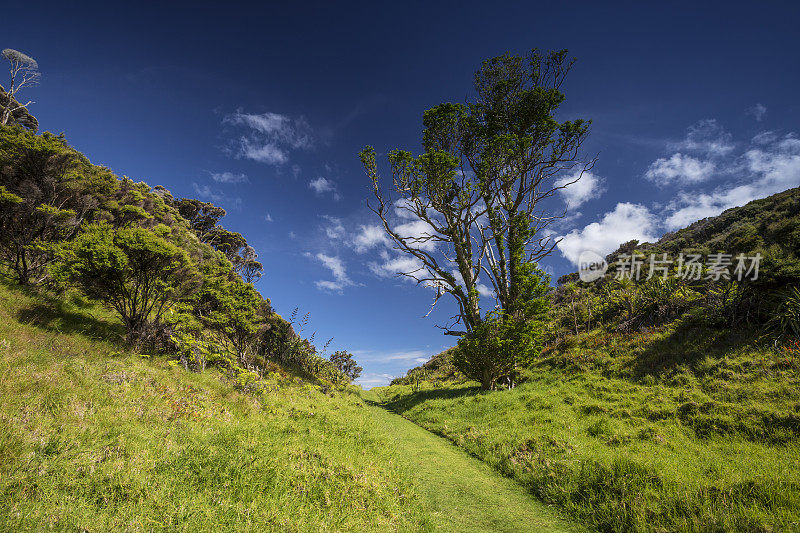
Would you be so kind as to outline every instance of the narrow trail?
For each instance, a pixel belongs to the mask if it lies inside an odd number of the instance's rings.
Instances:
[[[378,405],[368,405],[368,412],[380,425],[389,437],[395,440],[399,454],[397,460],[408,465],[413,473],[421,496],[430,510],[437,530],[449,532],[518,532],[585,531],[585,529],[560,518],[556,512],[537,500],[520,485],[514,481],[504,477],[479,460],[470,456],[443,438],[439,437],[408,420]]]

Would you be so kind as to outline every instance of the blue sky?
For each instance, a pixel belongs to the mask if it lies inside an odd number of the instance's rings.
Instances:
[[[37,58],[43,75],[41,85],[26,92],[43,130],[66,133],[72,145],[119,174],[169,188],[175,196],[199,197],[227,208],[224,226],[244,234],[260,255],[267,275],[256,285],[282,315],[312,313],[306,334],[316,333],[317,345],[334,336],[330,349],[351,350],[365,369],[361,382],[366,386],[383,383],[452,344],[434,325],[444,323],[456,308],[445,301],[427,318],[430,293],[390,274],[398,256],[380,240],[365,204],[370,192],[356,153],[368,143],[382,153],[394,148],[419,149],[422,111],[444,101],[463,101],[470,93],[472,74],[483,59],[507,52],[568,48],[579,60],[563,88],[566,96],[560,119],[589,118],[594,122],[584,153],[599,158],[591,176],[553,202],[554,210],[568,205],[571,215],[555,229],[565,238],[557,253],[542,263],[555,277],[573,270],[570,260],[585,248],[606,253],[629,238],[649,239],[749,200],[800,185],[800,106],[797,95],[800,78],[799,6],[795,3],[696,2],[432,3],[194,3],[110,5],[21,2],[4,6],[4,27],[2,47],[12,47]]]

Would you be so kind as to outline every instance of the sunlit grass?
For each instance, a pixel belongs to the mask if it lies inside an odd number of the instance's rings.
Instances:
[[[441,434],[502,472],[519,480],[542,500],[559,505],[603,531],[783,531],[800,529],[800,391],[797,369],[778,352],[753,340],[752,332],[721,334],[703,330],[687,331],[677,326],[645,335],[607,336],[599,332],[577,338],[546,354],[529,375],[529,381],[513,390],[487,393],[470,384],[426,389],[414,394],[409,386],[394,386],[375,391],[392,408],[431,431]]]
[[[347,393],[323,394],[317,388],[288,379],[259,396],[237,392],[214,368],[202,374],[188,373],[160,358],[125,353],[114,342],[115,324],[103,310],[75,302],[61,305],[0,285],[0,531],[39,529],[103,531],[115,530],[358,531],[411,531],[428,529],[428,519],[407,472],[393,462],[392,446],[364,411],[365,406],[357,396]]]

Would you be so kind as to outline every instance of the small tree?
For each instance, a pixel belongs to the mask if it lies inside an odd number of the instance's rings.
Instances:
[[[260,279],[263,274],[263,265],[257,260],[258,256],[255,250],[252,246],[247,245],[237,257],[233,261],[234,270],[241,275],[243,280],[248,283],[252,283]]]
[[[0,87],[3,93],[0,103],[3,105],[0,114],[0,125],[4,126],[28,116],[27,107],[34,102],[30,101],[23,104],[18,101],[17,95],[23,88],[37,85],[41,77],[36,60],[16,50],[6,48],[0,54],[3,58],[10,63],[10,82],[7,89]],[[34,123],[27,119],[22,121],[22,125]]]
[[[338,370],[348,377],[350,381],[352,381],[358,378],[363,370],[353,358],[353,355],[345,351],[341,350],[333,353],[330,357],[330,361],[335,365]]]
[[[116,311],[120,317],[128,333],[128,343],[137,348],[161,322],[162,316],[169,303],[184,297],[196,287],[196,278],[193,266],[187,254],[181,249],[150,231],[139,227],[129,227],[115,229],[106,224],[92,224],[73,241],[65,244],[61,251],[61,260],[54,269],[56,275],[76,285],[90,297],[97,299]]]
[[[543,340],[546,321],[549,315],[551,301],[549,297],[549,277],[532,264],[524,264],[520,273],[521,279],[521,291],[512,313],[499,308],[487,314],[481,322],[468,334],[460,338],[456,347],[453,351],[453,365],[469,378],[480,382],[483,390],[494,390],[499,382],[505,381],[511,389],[517,383],[521,369],[530,365],[540,352]]]
[[[211,276],[207,274],[203,288],[198,293],[195,300],[195,310],[202,324],[210,331],[216,334],[219,340],[235,353],[240,363],[246,367],[251,366],[250,356],[254,353],[259,331],[271,310],[269,305],[251,285],[232,275],[226,277],[222,271]]]

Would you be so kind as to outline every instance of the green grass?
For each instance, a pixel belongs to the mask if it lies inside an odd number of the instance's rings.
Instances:
[[[680,323],[659,332],[621,336],[597,332],[572,339],[546,354],[530,373],[528,382],[511,391],[482,392],[472,384],[431,387],[413,393],[410,386],[393,386],[374,391],[393,409],[426,429],[443,436],[506,475],[514,477],[545,502],[555,504],[602,531],[780,531],[800,530],[800,383],[797,360],[757,343],[751,331],[721,333]]]
[[[122,352],[113,341],[122,332],[106,312],[79,301],[62,303],[0,284],[0,531],[53,529],[67,531],[155,530],[294,531],[415,531],[431,529],[428,511],[416,492],[410,470],[395,461],[395,450],[358,396],[346,393],[327,394],[292,377],[271,383],[270,391],[259,395],[240,393],[215,369],[194,375],[163,360]]]
[[[410,469],[419,488],[419,494],[430,510],[434,527],[439,531],[459,532],[580,531],[584,530],[560,518],[554,510],[537,501],[518,483],[499,475],[481,461],[466,454],[447,441],[380,407],[370,406],[368,410],[384,432],[391,437],[397,454],[397,460]],[[379,400],[368,391],[364,397]]]

